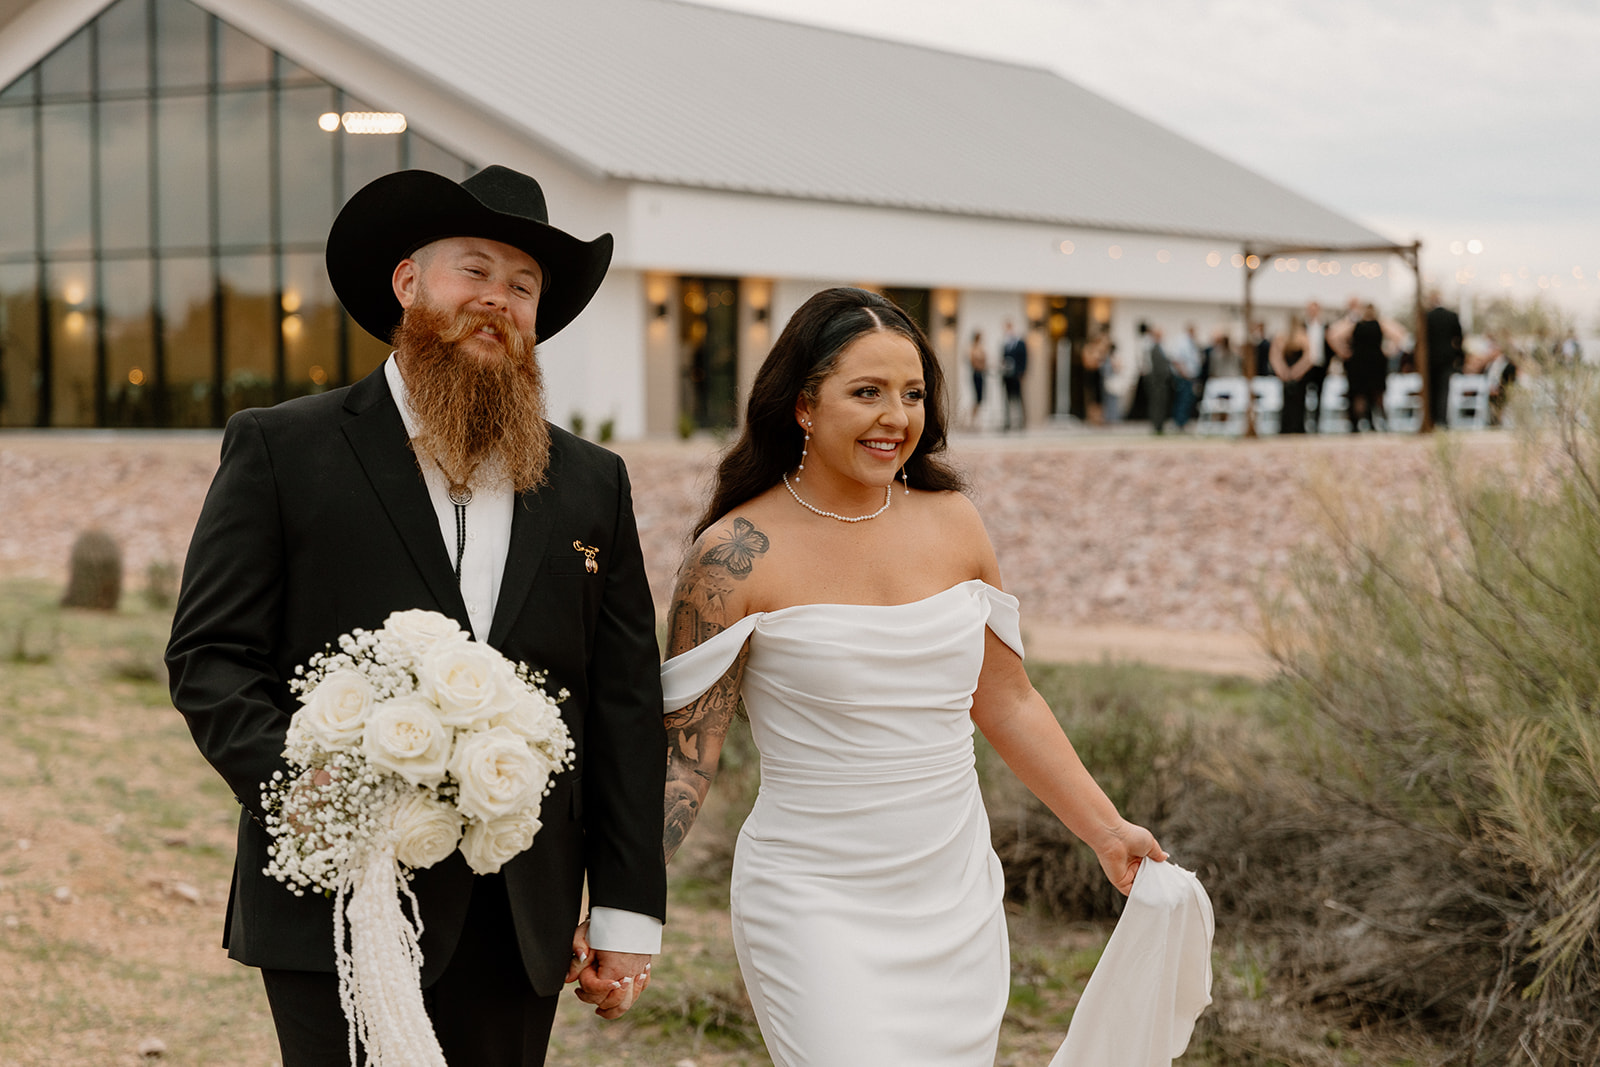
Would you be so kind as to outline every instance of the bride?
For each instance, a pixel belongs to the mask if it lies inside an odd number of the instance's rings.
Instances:
[[[944,389],[937,360],[921,330],[893,303],[871,292],[840,287],[816,294],[794,314],[755,379],[743,434],[720,464],[712,498],[680,574],[671,612],[669,659],[663,669],[669,739],[665,848],[669,859],[685,839],[715,775],[722,742],[742,697],[761,756],[761,792],[738,838],[731,890],[736,953],[770,1054],[779,1067],[991,1066],[1010,986],[1002,879],[974,769],[973,724],[1033,792],[1096,853],[1109,880],[1127,894],[1143,859],[1166,859],[1150,831],[1124,820],[1092,778],[1023,670],[1017,600],[1003,592],[995,553],[958,474],[940,458],[945,446]]]

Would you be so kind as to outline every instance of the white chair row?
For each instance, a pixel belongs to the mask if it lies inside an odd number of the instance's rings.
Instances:
[[[1258,376],[1249,380],[1242,376],[1208,378],[1198,409],[1198,433],[1210,435],[1242,435],[1245,429],[1247,405],[1254,407],[1256,432],[1263,435],[1274,434],[1280,432],[1283,403],[1283,383],[1274,376]]]
[[[1198,409],[1198,432],[1209,435],[1238,435],[1244,433],[1248,394],[1253,396],[1257,434],[1279,433],[1283,406],[1283,383],[1274,376],[1259,376],[1248,382],[1243,376],[1208,378]],[[1420,373],[1388,375],[1385,388],[1383,416],[1374,416],[1376,426],[1395,432],[1416,433],[1421,427],[1425,401]],[[1456,374],[1450,379],[1446,422],[1451,429],[1481,429],[1489,424],[1489,383],[1486,376]],[[1349,433],[1348,380],[1338,375],[1326,377],[1319,395],[1307,395],[1307,416],[1321,433]]]
[[[1490,384],[1487,374],[1455,374],[1449,379],[1446,408],[1447,425],[1452,430],[1476,430],[1485,428],[1489,425],[1490,403]]]
[[[1385,417],[1388,429],[1395,432],[1415,433],[1421,428],[1425,402],[1423,393],[1422,376],[1418,373],[1389,374],[1386,384],[1384,397]]]

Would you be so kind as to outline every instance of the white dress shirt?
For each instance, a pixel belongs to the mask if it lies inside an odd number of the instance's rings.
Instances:
[[[1313,366],[1324,366],[1326,362],[1325,329],[1323,322],[1319,318],[1307,322],[1308,349]]]
[[[473,496],[466,506],[466,537],[460,564],[460,587],[474,638],[486,641],[494,615],[509,549],[515,495],[506,477],[486,478],[481,474],[469,477]],[[593,907],[590,912],[589,942],[593,948],[611,951],[650,954],[660,953],[662,923],[653,916],[605,907]],[[436,461],[419,454],[418,460],[452,565],[456,562],[457,540],[456,508],[449,498],[449,480]],[[419,424],[410,406],[408,391],[394,354],[385,363],[385,375],[409,438],[416,438]]]

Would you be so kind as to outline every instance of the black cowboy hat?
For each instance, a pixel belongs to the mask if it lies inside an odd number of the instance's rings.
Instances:
[[[448,237],[482,237],[517,247],[538,261],[545,275],[536,319],[538,340],[548,339],[574,319],[593,297],[608,269],[614,244],[609,233],[586,243],[549,224],[543,192],[534,178],[495,164],[458,183],[425,170],[408,170],[381,176],[353,194],[330,228],[325,259],[334,291],[355,320],[371,334],[388,344],[403,312],[392,289],[394,267],[424,245]]]

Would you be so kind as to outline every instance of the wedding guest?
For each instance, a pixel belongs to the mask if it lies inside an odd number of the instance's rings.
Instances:
[[[1173,385],[1173,369],[1163,344],[1164,332],[1160,327],[1150,327],[1147,353],[1148,371],[1144,380],[1148,409],[1148,414],[1154,435],[1165,434],[1165,426],[1172,413]]]
[[[968,424],[975,429],[980,426],[980,415],[984,400],[988,366],[987,350],[984,344],[981,330],[973,330],[968,352],[968,358],[974,398]]]
[[[297,896],[263,873],[269,843],[260,785],[288,767],[281,755],[297,702],[288,686],[297,668],[345,632],[378,629],[391,612],[423,608],[448,615],[477,640],[544,672],[575,743],[575,765],[553,778],[532,845],[492,875],[474,875],[459,853],[415,874],[425,1004],[447,1061],[481,1067],[542,1065],[562,983],[577,978],[581,996],[609,1019],[629,1010],[658,948],[667,892],[660,835],[664,750],[654,613],[623,463],[617,456],[549,424],[536,343],[557,334],[589,304],[611,262],[611,235],[585,242],[549,224],[544,194],[533,177],[493,165],[460,183],[419,169],[382,176],[353,195],[332,224],[326,264],[335,291],[357,324],[395,349],[379,369],[353,385],[234,415],[224,431],[220,464],[193,535],[167,653],[173,703],[242,807],[224,938],[230,957],[261,971],[285,1067],[347,1063],[347,1026],[335,967],[333,906],[321,895]],[[577,961],[570,950],[586,890],[593,953]]]
[[[1309,356],[1306,324],[1297,314],[1290,317],[1288,329],[1274,338],[1269,349],[1268,364],[1272,372],[1283,384],[1283,406],[1280,418],[1280,432],[1284,434],[1300,434],[1306,432],[1306,377],[1312,366]]]
[[[1103,426],[1107,420],[1106,413],[1107,397],[1104,383],[1106,370],[1110,358],[1112,346],[1108,333],[1102,329],[1087,341],[1082,351],[1081,363],[1085,377],[1084,391],[1086,420],[1090,425]]]
[[[1245,372],[1247,376],[1261,376],[1273,373],[1270,367],[1270,353],[1272,344],[1263,321],[1251,322],[1242,355],[1245,361]]]
[[[1300,392],[1300,406],[1302,410],[1302,420],[1308,432],[1316,432],[1316,419],[1306,417],[1318,404],[1328,371],[1331,349],[1327,341],[1327,328],[1322,307],[1317,300],[1307,302],[1305,315],[1306,351],[1309,365],[1302,377],[1303,387]],[[1287,410],[1289,402],[1286,397],[1285,404]]]
[[[1456,311],[1444,306],[1439,291],[1433,290],[1428,293],[1429,310],[1425,318],[1425,332],[1428,356],[1428,402],[1433,426],[1441,428],[1446,426],[1449,379],[1462,370],[1464,360],[1462,324]]]
[[[1225,330],[1218,330],[1209,351],[1209,371],[1211,377],[1222,378],[1241,377],[1244,373],[1241,357],[1233,347],[1230,334]]]
[[[1368,303],[1363,306],[1362,317],[1349,331],[1344,365],[1348,386],[1348,415],[1351,432],[1357,432],[1363,424],[1374,430],[1384,415],[1384,396],[1388,362],[1384,351],[1385,329],[1379,318],[1375,305]]]
[[[1012,429],[1014,410],[1017,430],[1025,429],[1026,415],[1023,394],[1023,383],[1028,370],[1029,352],[1026,340],[1016,332],[1013,322],[1009,319],[1004,322],[1004,337],[1002,342],[1001,359],[1002,382],[1005,393],[1005,408],[1002,429],[1008,431]]]
[[[1196,338],[1196,329],[1193,323],[1187,323],[1183,334],[1173,346],[1169,356],[1173,396],[1172,407],[1174,424],[1180,432],[1184,430],[1194,413],[1201,370],[1202,358]]]

